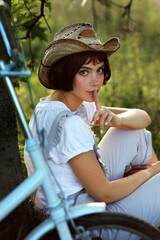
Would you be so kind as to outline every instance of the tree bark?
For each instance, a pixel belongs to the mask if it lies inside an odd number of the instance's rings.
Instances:
[[[9,97],[9,95],[6,89],[2,77],[0,80],[0,201],[18,185],[23,181],[23,176],[21,162],[18,145],[17,123],[16,116],[13,105]],[[0,240],[8,240],[12,239],[14,240],[23,239],[30,229],[33,228],[34,222],[28,209],[28,201],[26,201],[18,207],[7,217],[0,223]],[[4,46],[2,48],[3,41],[0,35],[0,59],[5,62],[9,62]],[[12,3],[9,1],[5,1],[10,5]]]

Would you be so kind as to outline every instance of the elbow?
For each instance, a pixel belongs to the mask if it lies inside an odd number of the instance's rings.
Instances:
[[[105,202],[107,204],[112,203],[121,199],[126,196],[121,192],[124,192],[119,189],[119,184],[117,184],[117,181],[111,181],[110,183],[109,181],[106,188],[103,188],[103,191],[99,192],[97,200],[95,197],[96,201],[102,202]]]
[[[117,200],[118,199],[113,196],[108,194],[105,195],[105,194],[102,196],[101,197],[99,200],[99,202],[105,202],[107,204],[111,203]]]
[[[148,123],[149,121],[148,125],[150,125],[152,122],[151,118],[148,113],[146,113],[148,118]]]
[[[96,201],[101,202],[106,202],[104,203],[108,204],[115,201],[116,200],[118,200],[114,197],[116,196],[113,196],[112,190],[111,192],[109,191],[103,191],[103,192],[96,197],[95,196]],[[107,190],[109,190],[108,188]]]
[[[109,203],[109,200],[107,195],[103,194],[101,196],[97,196],[99,197],[94,199],[96,199],[96,201],[101,202],[105,202],[106,204]]]
[[[105,204],[108,204],[112,202],[111,200],[110,202],[109,196],[106,196],[104,195],[102,196],[94,199],[98,202],[105,202]]]
[[[151,118],[149,116],[148,125],[146,126],[149,126],[152,122]]]
[[[150,116],[149,117],[148,113],[145,112],[146,116],[146,124],[145,128],[149,126],[152,122]]]
[[[148,113],[145,111],[141,109],[136,109],[137,113],[138,112],[141,119],[141,124],[139,125],[139,129],[142,129],[148,127],[152,122],[150,117]]]

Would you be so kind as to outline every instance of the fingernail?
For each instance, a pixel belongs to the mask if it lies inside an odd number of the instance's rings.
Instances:
[[[105,122],[105,125],[108,125],[108,122]]]
[[[94,121],[92,121],[91,125],[92,123],[92,127],[94,125]]]
[[[100,133],[103,134],[103,130],[101,128]]]

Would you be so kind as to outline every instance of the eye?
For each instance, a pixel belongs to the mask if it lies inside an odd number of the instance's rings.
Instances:
[[[100,68],[96,71],[100,74],[104,73],[104,68]]]
[[[78,73],[80,73],[80,75],[85,76],[89,73],[88,72],[87,70],[82,70]]]

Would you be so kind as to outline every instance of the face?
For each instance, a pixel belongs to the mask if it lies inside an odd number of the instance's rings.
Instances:
[[[83,101],[92,102],[94,101],[94,97],[93,94],[95,90],[98,92],[103,84],[104,80],[104,62],[92,64],[94,63],[92,62],[88,63],[85,63],[79,70],[76,74],[74,78],[73,85],[73,89],[71,92],[74,97],[76,97],[77,101],[80,101],[80,103]]]

